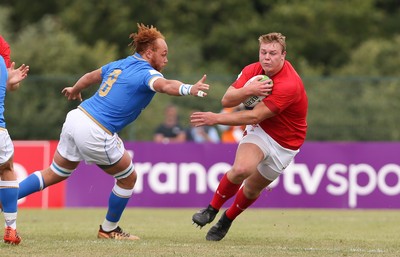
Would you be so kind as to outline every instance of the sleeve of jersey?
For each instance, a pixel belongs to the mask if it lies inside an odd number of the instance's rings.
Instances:
[[[273,112],[277,114],[278,113],[280,113],[288,107],[291,103],[295,101],[297,97],[297,91],[295,86],[291,85],[286,85],[282,83],[281,85],[277,84],[274,84],[274,87],[271,95],[267,97],[263,100],[264,104]]]
[[[103,77],[103,74],[106,74],[109,68],[110,64],[111,63],[107,64],[101,67],[101,73]]]
[[[0,55],[3,57],[6,64],[6,66],[8,69],[11,65],[10,56],[11,51],[10,50],[9,44],[0,36]]]
[[[161,73],[155,70],[148,70],[148,72],[146,76],[146,83],[152,91],[156,92],[156,90],[154,88],[154,83],[157,79],[165,77],[161,74]]]
[[[238,76],[235,82],[233,82],[231,86],[232,86],[238,89],[239,88],[243,87],[249,79],[251,79],[253,76],[261,74],[262,69],[260,65],[256,63],[252,63],[244,67],[241,72]]]
[[[243,87],[247,81],[251,78],[246,70],[247,69],[243,69],[239,75],[238,76],[236,80],[236,81],[233,82],[231,86],[235,87],[237,89]]]

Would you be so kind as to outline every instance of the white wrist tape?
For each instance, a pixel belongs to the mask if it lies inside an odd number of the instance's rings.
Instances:
[[[190,92],[193,85],[187,84],[182,84],[179,88],[179,94],[182,95],[190,95]]]

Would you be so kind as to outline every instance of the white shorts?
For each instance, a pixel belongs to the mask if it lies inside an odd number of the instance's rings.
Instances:
[[[251,143],[257,145],[261,150],[264,154],[264,160],[258,164],[258,169],[259,173],[267,179],[273,181],[282,174],[285,169],[292,161],[299,150],[293,150],[285,148],[281,146],[264,131],[260,126],[256,125],[247,125],[246,128],[247,134],[242,139],[239,144],[246,143]]]
[[[61,132],[60,139],[56,150],[67,160],[75,162],[84,160],[88,163],[94,163],[98,165],[110,165],[114,164],[122,158],[125,150],[123,142],[118,136],[118,134],[111,135],[103,129],[93,120],[89,116],[79,109],[74,109],[68,113]]]
[[[5,163],[11,158],[14,153],[14,147],[11,139],[7,130],[8,129],[0,128],[0,165]]]

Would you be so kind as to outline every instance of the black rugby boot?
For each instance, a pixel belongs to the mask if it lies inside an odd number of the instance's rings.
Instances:
[[[211,241],[219,241],[225,237],[225,236],[228,232],[231,226],[232,222],[226,215],[226,211],[225,211],[218,222],[212,227],[211,227],[206,236],[206,240]]]
[[[215,217],[218,212],[218,210],[217,210],[210,205],[207,208],[199,210],[199,211],[192,216],[192,221],[199,226],[202,227],[207,224],[212,222],[215,218]]]

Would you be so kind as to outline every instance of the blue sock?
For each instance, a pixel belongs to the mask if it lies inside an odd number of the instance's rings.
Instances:
[[[0,181],[0,192],[1,190],[0,196],[0,200],[2,204],[2,208],[5,213],[16,213],[17,211],[18,191],[18,182],[16,181]]]
[[[130,190],[123,189],[115,185],[112,192],[111,193],[109,199],[108,209],[106,217],[106,221],[107,220],[111,222],[117,222],[119,221],[124,210],[132,194],[133,190],[134,189]]]
[[[45,188],[43,179],[40,172],[34,172],[34,173],[30,175],[22,181],[19,184],[19,190],[18,199],[20,199],[35,192],[42,190]]]

